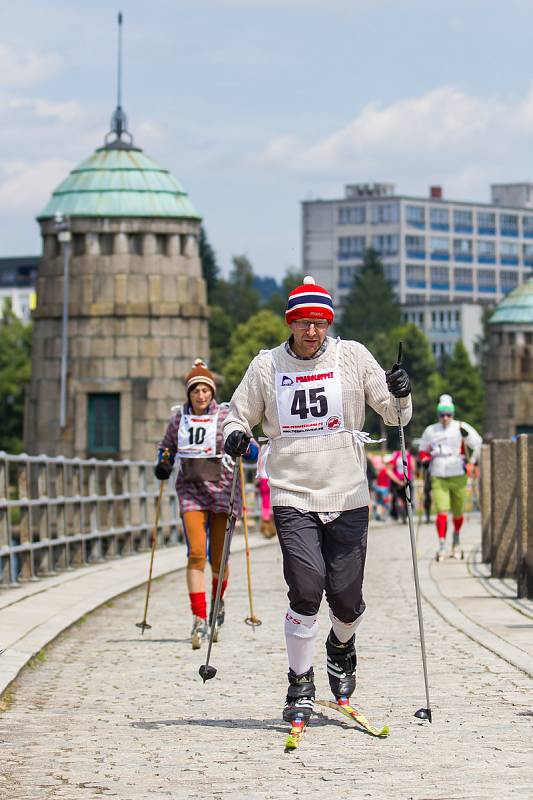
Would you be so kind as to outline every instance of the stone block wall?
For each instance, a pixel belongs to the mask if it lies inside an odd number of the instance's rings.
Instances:
[[[25,421],[25,447],[28,453],[87,457],[87,396],[92,393],[120,393],[120,458],[151,459],[167,423],[171,407],[184,399],[183,378],[197,357],[207,358],[209,353],[207,322],[208,307],[197,244],[200,226],[195,221],[72,219],[68,336],[69,344],[67,408],[67,426],[63,432],[59,428],[61,332],[63,283],[63,253],[57,245],[51,221],[43,221],[43,257],[39,266],[37,297],[38,303],[34,316],[34,340],[32,376],[27,398]]]

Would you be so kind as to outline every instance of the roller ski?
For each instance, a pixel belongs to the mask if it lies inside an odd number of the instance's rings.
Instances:
[[[289,685],[283,712],[283,720],[291,724],[291,729],[285,744],[285,753],[296,749],[299,745],[314,708],[315,695],[314,674],[312,667],[308,672],[298,675],[290,668],[288,675]]]
[[[318,705],[335,710],[348,718],[353,720],[362,728],[372,736],[380,738],[384,738],[388,736],[390,732],[390,728],[386,725],[381,728],[372,725],[364,715],[351,706],[348,698],[340,697],[337,701],[319,700],[316,701]]]

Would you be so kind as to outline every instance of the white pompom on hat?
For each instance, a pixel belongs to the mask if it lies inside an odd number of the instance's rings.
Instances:
[[[192,369],[185,377],[187,397],[194,385],[198,383],[205,383],[213,390],[213,397],[216,393],[216,386],[213,374],[209,370],[202,358],[196,358]]]
[[[453,402],[452,396],[448,394],[442,394],[439,399],[437,407],[437,412],[444,412],[455,413],[455,406]]]
[[[322,319],[327,320],[331,325],[334,317],[334,311],[332,299],[330,293],[322,287],[317,285],[313,276],[305,276],[302,284],[294,289],[289,295],[287,307],[285,314],[287,324],[291,324],[295,320],[304,318],[307,319]]]

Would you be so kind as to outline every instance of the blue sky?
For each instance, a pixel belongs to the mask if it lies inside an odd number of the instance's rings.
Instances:
[[[300,264],[300,200],[342,195],[344,182],[391,180],[402,193],[426,193],[430,184],[442,184],[447,198],[488,201],[490,182],[533,180],[533,61],[531,57],[532,0],[446,0],[187,0],[123,0],[125,51],[123,102],[136,143],[178,177],[203,215],[208,235],[226,273],[233,254],[247,253],[259,274],[281,277],[287,267]],[[104,0],[0,3],[0,256],[40,252],[38,230],[34,218],[64,174],[101,144],[115,103],[116,7]]]

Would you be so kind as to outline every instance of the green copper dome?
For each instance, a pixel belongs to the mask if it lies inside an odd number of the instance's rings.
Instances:
[[[527,280],[524,284],[518,287],[508,294],[497,307],[489,320],[489,324],[528,324],[533,325],[533,277]]]
[[[201,218],[181,185],[172,175],[143,153],[140,149],[115,143],[101,148],[75,168],[55,190],[46,206],[38,216],[39,221],[58,214],[74,217],[145,217],[201,220]]]

